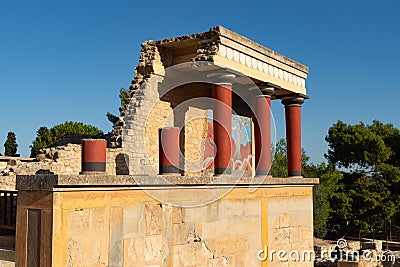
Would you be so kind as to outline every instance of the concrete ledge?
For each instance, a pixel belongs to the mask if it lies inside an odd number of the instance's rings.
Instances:
[[[68,175],[40,174],[36,175],[17,175],[16,182],[16,186],[17,190],[36,190],[53,191],[58,188],[101,187],[166,187],[178,185],[183,186],[202,186],[207,185],[211,187],[228,186],[293,186],[311,186],[319,183],[319,178],[304,178],[300,177],[282,178],[260,177],[242,177],[229,175],[213,176],[202,176],[198,177],[171,175],[137,175],[133,176],[129,175],[116,175],[98,174]]]

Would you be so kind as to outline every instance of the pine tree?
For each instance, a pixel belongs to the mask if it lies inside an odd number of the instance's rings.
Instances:
[[[5,152],[5,156],[18,156],[17,153],[17,149],[18,145],[16,141],[16,136],[14,132],[8,132],[6,141],[4,144]]]

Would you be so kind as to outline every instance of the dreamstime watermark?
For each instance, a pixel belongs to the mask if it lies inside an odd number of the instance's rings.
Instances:
[[[300,261],[305,262],[313,262],[317,259],[322,259],[327,260],[332,262],[341,261],[346,261],[389,262],[395,262],[396,256],[392,254],[382,253],[377,253],[372,250],[357,250],[353,251],[351,250],[345,251],[344,249],[348,247],[347,241],[342,238],[337,241],[336,247],[332,249],[321,250],[317,256],[314,250],[292,250],[288,251],[286,250],[276,250],[268,248],[268,246],[265,246],[264,249],[259,250],[257,256],[260,261],[272,261],[289,262],[287,261],[298,262]]]

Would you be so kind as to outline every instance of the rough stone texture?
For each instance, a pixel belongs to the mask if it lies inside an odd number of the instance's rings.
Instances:
[[[39,209],[38,203],[46,203],[39,198],[53,197],[53,226],[48,225],[53,231],[52,266],[218,266],[261,266],[256,253],[263,248],[263,244],[275,249],[296,249],[300,250],[313,249],[312,238],[312,223],[309,219],[300,223],[296,216],[312,208],[312,186],[294,187],[263,187],[252,193],[246,188],[235,188],[221,199],[200,207],[177,207],[162,203],[152,198],[143,191],[138,189],[120,190],[109,188],[98,191],[92,191],[70,187],[66,191],[54,192],[49,195],[41,193],[29,203]],[[163,188],[162,190],[172,197],[179,191],[189,198],[193,195],[192,190]],[[201,198],[208,194],[207,188],[196,191],[196,196]],[[29,191],[21,191],[22,196],[30,196]],[[23,255],[17,250],[17,259],[23,259]],[[300,266],[312,266],[313,262],[306,262]],[[281,206],[275,212],[271,212],[277,204]],[[23,242],[22,235],[16,242]],[[47,208],[49,204],[43,204],[42,208]],[[274,266],[271,261],[268,266]],[[20,243],[16,246],[24,246]]]
[[[253,184],[252,177],[242,177],[239,181],[228,175],[224,176],[187,176],[173,175],[161,176],[165,180],[160,180],[160,176],[155,175],[107,175],[103,173],[95,174],[71,175],[56,175],[52,174],[30,175],[17,175],[17,190],[37,190],[58,191],[65,187],[80,187],[84,186],[91,187],[106,188],[111,186],[124,188],[135,187],[139,187],[138,184],[145,188],[142,182],[146,182],[147,187],[165,185],[163,186],[174,184],[184,186],[201,186],[208,184],[208,188],[217,188],[220,186],[225,186],[229,188],[242,185],[247,186],[251,184],[257,187],[248,189],[251,191],[258,188],[258,185],[265,186],[312,186],[319,182],[318,178],[298,178],[294,177],[288,178],[267,178],[257,184]]]
[[[173,120],[172,109],[169,102],[162,101],[157,101],[151,111],[145,125],[145,134],[144,132],[145,146],[146,150],[144,155],[140,155],[145,158],[146,154],[149,158],[150,164],[155,172],[152,173],[158,173],[159,143],[159,129],[165,127],[169,127],[173,126]],[[138,169],[137,173],[140,173],[140,169]]]
[[[185,122],[184,133],[185,137],[184,142],[184,150],[185,160],[184,164],[185,168],[185,175],[202,175],[205,168],[203,169],[204,154],[205,146],[204,140],[206,139],[207,135],[208,126],[207,121],[207,111],[191,107],[190,107],[185,115]]]
[[[73,144],[66,144],[68,145],[45,149],[38,157],[41,160],[36,160],[32,159],[23,161],[16,158],[12,164],[5,162],[1,162],[0,169],[0,190],[16,190],[16,175],[29,175],[50,173],[68,175],[78,175],[81,170],[81,145]],[[130,173],[126,162],[126,157],[121,148],[108,148],[107,151],[106,174],[115,175],[126,175]]]

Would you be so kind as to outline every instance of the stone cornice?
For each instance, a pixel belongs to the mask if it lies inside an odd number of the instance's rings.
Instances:
[[[257,187],[258,185],[270,187],[279,186],[310,186],[320,183],[318,178],[263,178],[259,182],[252,179],[260,179],[260,177],[242,177],[239,181],[231,175],[217,176],[193,176],[167,175],[163,176],[164,182],[157,175],[134,175],[136,176],[124,175],[92,174],[76,175],[61,175],[45,174],[41,175],[17,175],[16,182],[17,190],[33,190],[56,191],[63,188],[80,188],[84,191],[84,188],[95,187],[101,190],[101,188],[110,188],[111,191],[114,188],[142,188],[155,187],[153,188],[171,187],[178,185],[184,187],[195,187],[204,186],[210,187],[243,186],[247,187],[252,186]],[[145,183],[145,186],[139,185],[137,181]]]

